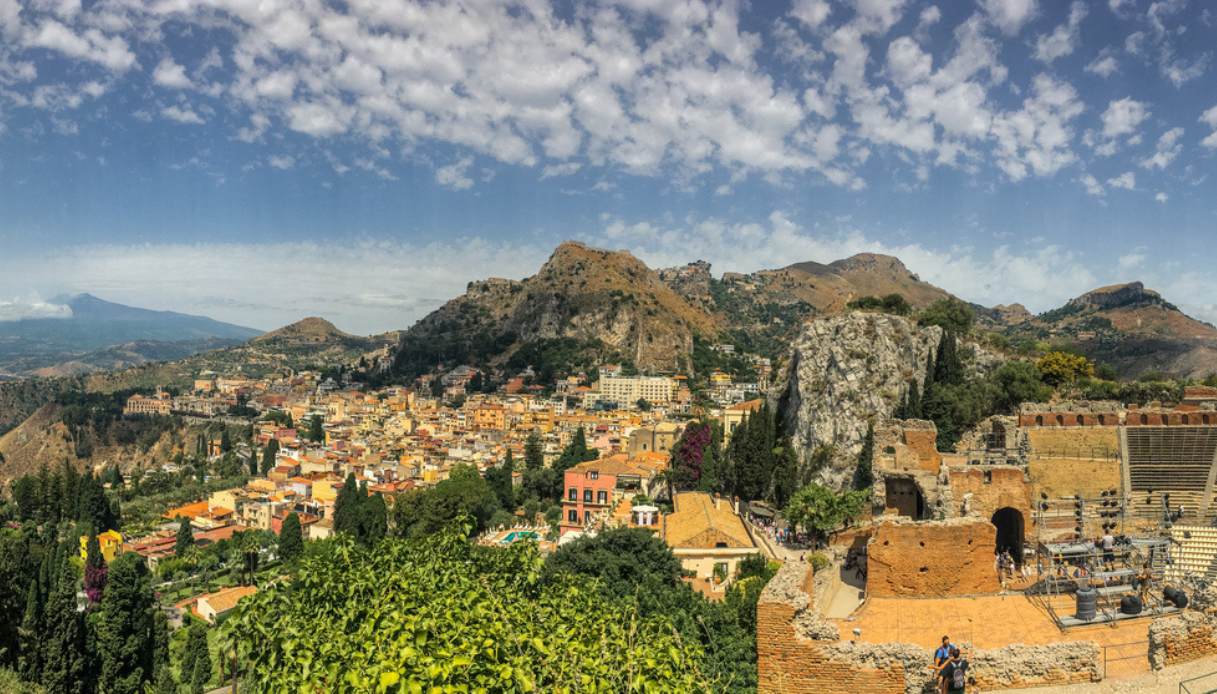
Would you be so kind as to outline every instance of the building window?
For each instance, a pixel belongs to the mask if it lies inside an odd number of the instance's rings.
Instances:
[[[590,471],[588,474],[588,479],[593,480],[597,480],[598,478],[598,472],[596,471]]]
[[[585,489],[583,493],[583,498],[584,502],[591,502],[593,498],[593,493],[591,489]]]
[[[567,519],[568,517],[568,522],[573,523],[578,523],[578,514],[577,510],[572,509],[568,511]]]
[[[607,492],[602,490],[597,492],[597,502],[601,504],[607,503]]]
[[[589,511],[585,511],[584,514],[584,520],[585,524],[590,522],[592,517],[592,513]]]
[[[578,491],[576,487],[572,487],[568,489],[568,497],[570,501],[577,501],[578,495]]]

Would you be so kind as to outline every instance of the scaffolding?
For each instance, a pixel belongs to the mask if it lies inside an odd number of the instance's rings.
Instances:
[[[1113,490],[1095,498],[1040,499],[1033,514],[1036,533],[1035,562],[1037,581],[1028,592],[1038,600],[1060,629],[1114,622],[1124,619],[1158,615],[1177,610],[1175,606],[1163,600],[1162,591],[1169,561],[1171,510],[1164,505],[1159,530],[1144,536],[1130,536],[1125,533],[1125,501]],[[1086,620],[1077,617],[1073,609],[1077,590],[1082,587],[1093,587],[1097,594],[1095,618]],[[1104,551],[1099,540],[1086,537],[1086,529],[1096,525],[1115,539],[1113,550]],[[1142,597],[1144,602],[1140,613],[1132,615],[1122,613],[1119,608],[1120,600],[1127,595]],[[1139,584],[1142,568],[1149,565],[1149,585],[1143,588]]]

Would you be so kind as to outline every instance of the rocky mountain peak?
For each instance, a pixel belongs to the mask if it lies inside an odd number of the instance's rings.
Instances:
[[[903,277],[913,275],[904,264],[898,258],[888,255],[868,252],[856,254],[851,257],[831,262],[830,266],[844,273],[862,272],[869,273],[887,273],[893,276]]]
[[[1069,305],[1083,308],[1090,307],[1101,310],[1136,305],[1164,305],[1174,310],[1174,307],[1166,302],[1158,292],[1146,288],[1140,281],[1121,284],[1117,284],[1099,288],[1086,293],[1070,301]]]
[[[278,340],[303,340],[313,342],[321,342],[333,338],[346,338],[351,336],[340,330],[330,322],[320,317],[307,317],[301,320],[255,338],[254,342],[266,342]]]

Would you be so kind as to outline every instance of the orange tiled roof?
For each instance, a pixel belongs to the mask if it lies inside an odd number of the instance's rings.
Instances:
[[[663,537],[669,546],[675,548],[716,548],[720,543],[729,548],[752,548],[754,544],[743,523],[728,501],[714,498],[703,492],[677,493],[674,503],[675,511],[663,518]]]
[[[168,511],[163,515],[164,518],[172,520],[180,517],[184,517],[192,519],[206,514],[209,510],[209,505],[208,501],[204,500],[175,508]]]
[[[234,608],[241,599],[257,593],[257,588],[254,586],[237,586],[201,596],[200,595],[199,600],[206,599],[209,604],[217,614],[221,614]]]

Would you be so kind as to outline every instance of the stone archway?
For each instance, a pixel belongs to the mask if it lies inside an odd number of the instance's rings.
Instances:
[[[1004,551],[1008,550],[1015,561],[1016,565],[1021,566],[1023,562],[1023,552],[1025,525],[1023,514],[1018,510],[1012,507],[1004,507],[997,510],[991,518],[991,523],[996,527],[995,552],[999,554]]]

